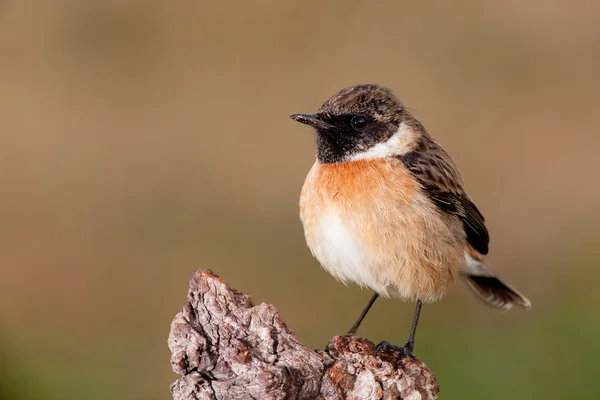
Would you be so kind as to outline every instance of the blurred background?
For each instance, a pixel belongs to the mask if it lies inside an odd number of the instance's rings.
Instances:
[[[305,245],[297,205],[302,182],[314,159],[314,137],[310,129],[287,119],[290,113],[315,111],[329,96],[355,83],[379,83],[392,88],[459,164],[473,198],[487,218],[492,238],[490,259],[495,268],[533,300],[533,312],[499,313],[474,300],[461,284],[443,302],[424,307],[415,353],[438,375],[442,399],[531,399],[600,398],[597,361],[600,354],[600,188],[598,175],[600,171],[600,5],[596,0],[571,2],[530,0],[456,1],[449,5],[410,1],[262,1],[54,0],[0,2],[0,316],[0,399],[109,399],[154,400],[170,398],[169,386],[177,377],[170,368],[167,340],[171,320],[186,299],[188,280],[196,268],[211,268],[237,289],[251,294],[256,303],[272,302],[306,345],[322,349],[330,337],[347,331],[372,294],[337,283],[314,261]],[[378,302],[358,333],[374,341],[387,340],[401,345],[407,338],[414,305],[390,300]]]

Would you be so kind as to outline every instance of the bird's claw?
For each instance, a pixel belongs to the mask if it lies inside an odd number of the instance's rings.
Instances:
[[[381,352],[387,353],[400,352],[405,356],[412,358],[415,358],[412,352],[414,345],[411,345],[411,343],[407,343],[404,347],[394,345],[386,341],[383,341],[376,345],[374,353],[376,355]]]

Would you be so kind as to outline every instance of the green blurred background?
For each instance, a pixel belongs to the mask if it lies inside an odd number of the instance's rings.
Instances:
[[[292,112],[311,112],[338,89],[357,83],[380,83],[392,88],[458,162],[473,197],[486,216],[492,236],[491,263],[532,300],[533,312],[497,313],[474,300],[461,284],[442,303],[424,307],[415,353],[438,375],[442,399],[597,399],[600,346],[599,280],[600,240],[600,4],[596,1],[516,0],[432,2],[292,1],[231,1],[86,0],[4,1],[0,3],[0,184],[0,399],[109,399],[154,400],[170,398],[169,386],[177,377],[170,369],[167,341],[170,322],[186,298],[188,279],[196,268],[212,268],[234,287],[251,294],[256,302],[272,302],[306,345],[322,349],[329,337],[347,331],[371,294],[339,283],[322,270],[305,247],[297,203],[302,182],[314,159],[314,138],[310,130],[287,119]],[[405,342],[414,306],[390,300],[378,302],[359,333],[372,341]]]

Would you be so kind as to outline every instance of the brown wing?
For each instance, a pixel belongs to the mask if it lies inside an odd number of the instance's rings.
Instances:
[[[463,187],[461,175],[453,160],[443,148],[433,141],[421,144],[414,150],[400,157],[405,166],[412,172],[421,185],[427,196],[443,211],[457,216],[463,224],[468,243],[479,252],[484,255],[488,253],[489,234],[485,225],[485,219],[473,202],[469,198]]]

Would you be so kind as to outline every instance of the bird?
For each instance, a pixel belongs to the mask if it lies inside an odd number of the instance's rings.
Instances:
[[[300,194],[300,218],[308,247],[323,268],[344,284],[352,282],[372,290],[374,294],[347,334],[354,334],[378,297],[394,298],[417,303],[407,344],[399,348],[408,356],[413,355],[416,331],[423,303],[430,303],[440,300],[455,281],[462,280],[481,299],[494,308],[507,310],[514,306],[530,309],[531,303],[525,296],[505,282],[491,269],[486,259],[490,240],[484,217],[466,191],[461,173],[452,158],[389,88],[376,84],[359,84],[343,89],[324,102],[315,114],[293,114],[289,118],[313,128],[316,133],[316,161],[308,173]]]

